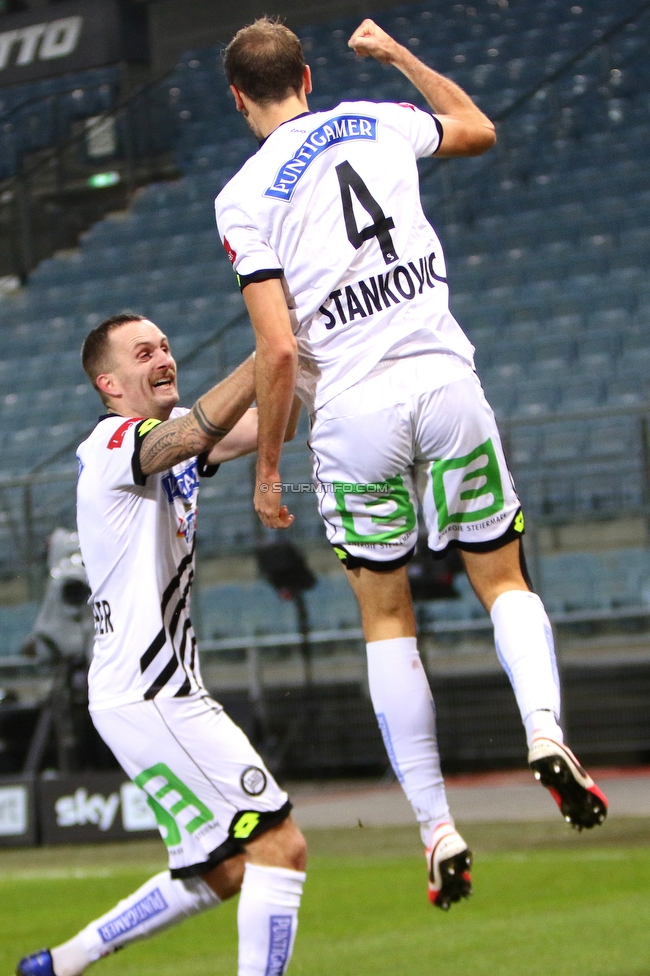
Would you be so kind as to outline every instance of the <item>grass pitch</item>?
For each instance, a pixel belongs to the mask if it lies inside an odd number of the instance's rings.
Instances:
[[[588,971],[589,976],[645,976],[650,972],[650,821],[622,820],[607,823],[603,829],[578,835],[560,824],[471,824],[465,832],[475,852],[474,896],[445,915],[426,902],[424,867],[416,831],[406,828],[312,831],[308,834],[311,856],[296,948],[290,970],[293,976],[428,976],[447,973],[462,976],[568,976]],[[0,976],[10,976],[20,955],[64,940],[164,866],[164,849],[157,842],[90,847],[0,851]],[[97,974],[131,976],[233,976],[236,972],[236,905],[233,901],[97,964]]]

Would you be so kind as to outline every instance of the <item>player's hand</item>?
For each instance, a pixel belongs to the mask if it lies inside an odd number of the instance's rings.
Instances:
[[[363,57],[371,56],[383,63],[393,63],[400,46],[393,38],[370,19],[365,19],[349,39],[348,44],[357,54]]]
[[[254,507],[262,522],[267,528],[280,529],[287,529],[294,521],[294,516],[290,514],[287,506],[281,504],[282,493],[279,473],[275,472],[263,480],[258,477],[254,499]]]

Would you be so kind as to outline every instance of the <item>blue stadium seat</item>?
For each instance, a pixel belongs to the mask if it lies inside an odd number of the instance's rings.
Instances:
[[[575,375],[563,381],[561,389],[561,409],[567,412],[575,412],[589,409],[600,406],[605,398],[605,384],[602,378],[594,375],[586,376]]]
[[[647,274],[650,215],[650,184],[646,162],[650,139],[645,91],[649,80],[639,39],[625,35],[611,47],[623,73],[620,92],[599,93],[600,69],[595,56],[567,75],[562,114],[549,113],[549,99],[537,98],[502,127],[507,153],[445,167],[423,164],[423,202],[438,228],[448,256],[453,311],[474,342],[488,395],[501,417],[600,404],[626,404],[646,400],[650,370],[650,279]],[[103,220],[83,236],[78,255],[43,262],[33,275],[26,293],[9,310],[0,300],[0,338],[2,342],[0,434],[22,402],[24,417],[49,418],[49,427],[61,428],[96,413],[96,403],[80,369],[77,350],[84,333],[104,315],[130,305],[152,316],[170,335],[179,359],[244,308],[216,232],[211,200],[255,145],[226,93],[216,47],[188,52],[161,90],[167,103],[191,116],[176,120],[175,153],[186,175],[180,180],[155,184],[137,196],[128,215]],[[451,6],[433,12],[427,3],[411,4],[381,15],[410,48],[457,78],[492,111],[509,104],[545,73],[568,60],[613,14],[612,1],[585,5],[580,15],[559,4],[477,5],[475,16]],[[381,98],[413,99],[408,83],[388,69],[356,59],[346,47],[352,20],[301,28],[320,92],[311,106],[332,105],[351,90]],[[574,476],[559,479],[552,494],[523,479],[536,510],[588,511],[624,498],[624,491],[601,469],[592,471],[595,488],[579,492]],[[186,396],[252,348],[249,326],[230,333],[203,371],[196,360],[188,364]],[[225,545],[244,545],[252,536],[251,514],[236,500],[218,497],[228,516],[209,522]],[[522,472],[542,449],[561,454],[561,436],[522,427],[512,434],[510,450]],[[97,109],[100,85],[112,85],[110,70],[90,84],[84,72],[64,82],[76,84],[82,95],[65,97],[65,123]],[[616,458],[617,427],[582,444],[591,459]],[[32,464],[28,435],[6,454],[6,467]],[[21,149],[15,133],[0,129],[2,166]],[[46,112],[37,114],[33,138],[43,140],[52,121]],[[38,85],[44,94],[61,91],[62,80]],[[638,478],[630,476],[629,500],[638,497]],[[48,362],[33,356],[35,335]],[[315,513],[304,532],[321,532]],[[7,107],[16,93],[3,90],[0,97]],[[36,397],[46,373],[49,390]],[[452,199],[440,178],[448,172]]]

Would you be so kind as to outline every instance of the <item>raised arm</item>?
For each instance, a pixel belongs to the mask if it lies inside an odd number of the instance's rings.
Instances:
[[[427,66],[408,50],[397,42],[370,19],[365,19],[347,43],[361,57],[372,56],[381,62],[391,64],[403,73],[425,98],[442,125],[443,137],[435,156],[442,157],[477,156],[485,152],[496,143],[496,135],[494,125],[459,86]]]
[[[251,453],[257,450],[258,432],[258,409],[254,407],[248,410],[228,434],[213,447],[208,456],[208,464],[219,464]],[[291,441],[295,436],[302,404],[301,400],[295,396],[283,442]]]
[[[297,345],[292,329],[285,297],[280,279],[274,278],[247,284],[242,292],[256,336],[256,356],[255,379],[258,414],[258,456],[254,506],[264,525],[270,528],[287,528],[295,519],[281,503],[279,465],[282,447],[292,411],[297,365]]]
[[[162,471],[182,461],[212,449],[216,443],[226,436],[248,409],[255,396],[254,357],[251,356],[227,377],[197,400],[189,413],[181,417],[158,424],[145,436],[140,449],[140,466],[143,474],[147,475]]]
[[[285,433],[284,441],[286,442],[294,439],[297,432],[299,419],[303,404],[298,396],[294,396],[294,398],[288,423]]]

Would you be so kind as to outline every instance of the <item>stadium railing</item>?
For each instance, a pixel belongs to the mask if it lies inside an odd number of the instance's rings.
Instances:
[[[486,253],[493,262],[497,244],[504,259],[522,240],[554,244],[558,232],[566,237],[573,259],[578,239],[584,242],[583,266],[574,268],[580,275],[602,266],[602,256],[587,253],[590,232],[603,236],[605,208],[594,217],[591,204],[606,190],[584,166],[586,149],[597,164],[606,161],[623,130],[630,145],[646,146],[650,128],[638,114],[637,100],[645,79],[637,45],[647,28],[648,2],[634,7],[585,46],[551,61],[535,48],[534,38],[516,38],[522,54],[521,70],[509,90],[496,91],[495,74],[485,73],[485,94],[502,98],[499,147],[493,157],[453,165],[423,164],[423,189],[429,211],[443,215],[448,226],[445,243],[453,267],[456,239],[470,258]],[[518,407],[512,395],[499,420],[529,519],[529,539],[545,526],[631,514],[650,519],[647,415],[650,411],[644,390],[642,402],[613,408],[613,401],[586,410],[526,416],[509,414]],[[6,564],[28,572],[38,590],[39,549],[49,531],[63,520],[73,525],[72,469],[65,466],[82,434],[81,429],[45,460],[43,470],[23,479],[8,477],[2,483],[2,544]],[[557,289],[553,278],[565,267],[566,257],[549,250],[547,266],[538,267],[540,288],[515,270],[495,282],[477,265],[475,271],[464,270],[456,302],[465,297],[470,336],[484,327],[493,314],[495,329],[514,308],[520,319],[525,306],[550,330],[553,316],[567,313],[551,306]],[[203,492],[202,533],[221,552],[241,552],[253,545],[255,517],[250,508],[249,469],[244,461],[213,490]],[[11,239],[19,269],[25,274],[36,258],[28,238],[30,194],[41,193],[43,175],[57,158],[65,172],[88,175],[78,164],[86,133],[38,159],[13,185],[15,196],[3,204],[15,218],[20,196],[22,221]],[[162,113],[159,134],[180,133],[179,154],[196,175],[223,158],[199,140],[209,134],[210,125],[191,118],[193,109],[180,89],[172,95],[169,76],[152,95]],[[630,252],[635,257],[647,246],[647,227],[621,225],[621,214],[649,223],[641,185],[644,167],[621,168],[614,188],[618,194],[627,182],[636,194],[627,200],[612,196],[609,218],[613,232],[634,242]],[[561,622],[560,627],[606,626],[606,621],[643,626],[644,607],[586,611],[586,618]],[[631,421],[621,451],[598,450],[596,427],[608,419]],[[137,162],[125,143],[122,155],[116,154],[114,169],[131,190],[138,182]],[[303,543],[321,533],[312,497],[295,496],[306,516],[297,521],[304,526]],[[479,623],[466,621],[438,633],[439,638],[482,632]],[[134,96],[142,109],[143,159],[151,147],[147,141],[147,92]],[[585,281],[575,282],[573,312],[584,312]],[[168,207],[170,188],[150,192],[152,207]],[[328,71],[346,81],[346,66],[314,65],[326,81]],[[198,393],[205,377],[200,369],[188,377],[187,393]],[[622,277],[619,286],[611,277],[603,288],[630,296],[630,282]],[[289,445],[286,460],[306,468],[306,455]],[[215,342],[223,367],[235,362],[226,343]],[[549,430],[561,431],[570,423],[578,429],[572,448],[570,431],[555,437]],[[640,314],[628,304],[617,309],[622,320]],[[508,380],[495,388],[495,402],[510,393]],[[191,349],[181,360],[189,369],[201,353]],[[608,388],[618,395],[622,376],[608,377]],[[642,357],[630,346],[625,363],[638,365]],[[641,27],[631,48],[626,32],[630,24]],[[541,580],[537,546],[533,545],[533,569]],[[125,118],[130,110],[126,105],[105,117]],[[552,395],[553,385],[539,381],[537,392]],[[531,355],[525,337],[520,348],[522,359]],[[526,410],[540,406],[527,394]],[[600,292],[596,294],[594,314],[607,311],[599,308]],[[196,106],[206,101],[196,85]],[[543,470],[539,472],[540,449],[545,444]],[[490,285],[499,285],[499,294],[489,292]],[[408,27],[404,39],[418,35]],[[519,214],[532,201],[535,209]],[[29,453],[20,456],[23,469]],[[398,84],[394,96],[404,97]],[[454,225],[463,229],[455,239]],[[561,368],[566,379],[568,359]],[[502,61],[509,41],[503,41]]]
[[[210,691],[254,740],[273,772],[292,777],[383,773],[388,765],[368,694],[364,645],[360,628],[311,633],[306,667],[304,634],[282,634],[200,643],[203,676]],[[525,764],[525,740],[509,681],[498,665],[491,642],[489,619],[479,621],[436,624],[421,628],[419,643],[435,697],[441,753],[445,771],[489,769]],[[626,652],[586,658],[576,652],[575,628],[605,621],[605,615],[569,614],[553,615],[559,669],[563,687],[563,721],[572,745],[586,762],[631,765],[646,763],[650,754],[646,700],[650,685],[650,656],[647,649],[650,607],[618,611],[617,619],[637,622],[636,645],[631,639]],[[0,680],[4,698],[22,713],[24,726],[36,729],[40,702],[47,700],[52,679],[47,670],[17,657],[0,659]],[[3,757],[2,768],[7,772],[20,773],[20,756],[29,755],[28,742],[10,742],[11,748]],[[464,638],[461,654],[449,654],[448,638]]]
[[[628,449],[629,462],[623,466],[620,456],[572,456],[565,453],[554,459],[546,457],[541,474],[537,455],[533,449],[526,465],[515,457],[511,464],[526,512],[529,556],[536,584],[543,592],[543,580],[539,562],[538,531],[547,526],[627,515],[650,519],[650,403],[612,408],[593,408],[572,413],[548,414],[500,420],[500,424],[507,453],[516,435],[528,431],[593,423],[605,419],[626,418],[636,423],[636,436]],[[80,430],[73,439],[26,474],[0,476],[0,562],[8,570],[25,573],[30,583],[30,596],[37,596],[40,586],[42,542],[63,519],[74,525],[74,492],[70,489],[78,471],[70,463],[71,453],[84,435]],[[251,504],[252,490],[249,459],[230,464],[231,475],[225,470],[218,486],[205,486],[202,504],[203,556],[251,553],[260,538]],[[299,478],[291,495],[292,508],[300,515],[292,533],[298,543],[306,544],[322,534],[314,503],[307,488],[311,478],[303,445],[293,443],[284,448],[287,477]],[[237,328],[244,315],[240,313],[179,360],[181,365],[190,363]],[[190,393],[199,393],[206,381],[201,372],[200,386]],[[580,495],[576,495],[576,484],[587,482]]]

